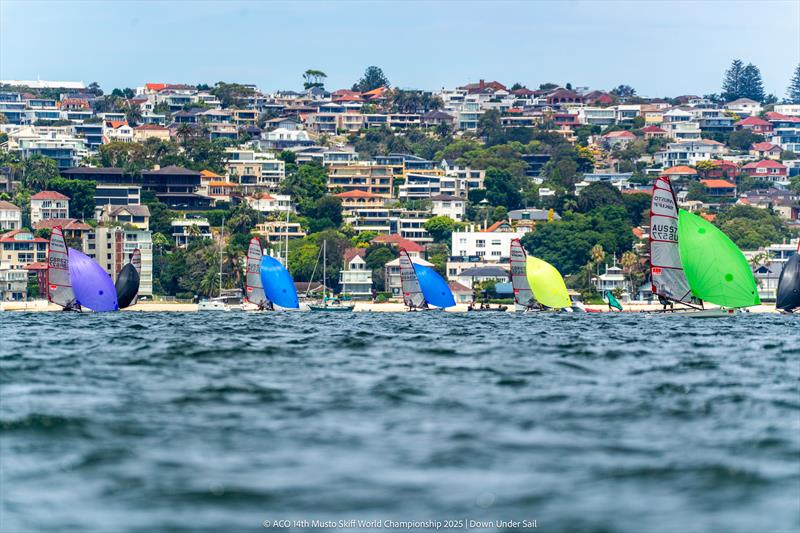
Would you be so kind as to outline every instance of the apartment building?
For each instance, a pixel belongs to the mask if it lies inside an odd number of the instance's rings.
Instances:
[[[230,181],[239,185],[244,195],[250,195],[257,192],[276,192],[285,176],[285,163],[277,159],[273,153],[269,153],[233,148],[226,149],[228,159],[225,166]]]
[[[394,175],[391,166],[374,164],[357,164],[345,165],[333,164],[328,167],[328,190],[332,193],[359,190],[391,199],[393,191]]]
[[[82,244],[84,252],[95,260],[112,278],[115,282],[119,273],[128,262],[135,249],[139,248],[141,256],[141,265],[139,295],[151,297],[153,277],[152,232],[142,229],[127,229],[116,227],[99,226],[83,235]]]
[[[40,221],[51,219],[64,219],[69,217],[69,202],[70,198],[60,193],[53,191],[43,191],[31,196],[30,200],[31,220],[31,224],[35,224]]]

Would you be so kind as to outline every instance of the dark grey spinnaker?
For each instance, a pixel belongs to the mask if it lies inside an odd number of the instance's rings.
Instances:
[[[800,308],[800,251],[797,252],[786,263],[780,276],[778,286],[776,304],[777,309],[784,311],[791,312]]]
[[[128,307],[134,304],[137,298],[140,286],[141,255],[138,247],[132,254],[130,262],[125,265],[119,272],[115,285],[119,307],[121,309]]]

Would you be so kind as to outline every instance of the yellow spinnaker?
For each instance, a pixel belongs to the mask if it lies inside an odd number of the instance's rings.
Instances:
[[[571,302],[562,276],[554,266],[542,260],[535,257],[528,256],[526,263],[526,275],[535,298],[538,302],[548,307],[555,308],[565,308],[571,306]]]

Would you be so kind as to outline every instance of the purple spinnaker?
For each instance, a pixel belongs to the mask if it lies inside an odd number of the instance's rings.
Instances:
[[[101,266],[88,256],[76,250],[69,248],[69,273],[77,303],[96,312],[118,311],[118,304],[115,286],[110,276]]]

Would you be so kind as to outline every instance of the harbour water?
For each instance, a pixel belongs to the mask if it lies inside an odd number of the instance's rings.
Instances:
[[[710,320],[625,314],[525,316],[435,313],[317,313],[119,313],[115,314],[5,313],[0,316],[0,531],[256,531],[279,520],[298,521],[295,530],[312,529],[312,520],[356,528],[349,520],[384,521],[384,529],[400,528],[402,522],[451,520],[484,531],[527,528],[535,519],[536,530],[549,532],[798,531],[800,521],[800,317],[749,315]]]

